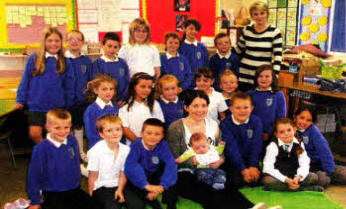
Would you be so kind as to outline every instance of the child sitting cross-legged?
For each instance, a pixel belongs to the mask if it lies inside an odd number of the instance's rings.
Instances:
[[[207,137],[202,133],[193,133],[190,139],[190,148],[175,160],[176,163],[181,163],[191,158],[192,157],[192,163],[198,166],[194,173],[198,181],[200,181],[212,186],[212,188],[216,190],[220,190],[224,189],[226,180],[226,175],[224,171],[220,169],[209,168],[209,164],[219,161],[220,157],[219,155],[222,154],[224,147],[225,143],[221,141],[217,147],[212,146],[208,141]]]
[[[275,137],[271,143],[267,147],[265,156],[263,162],[263,172],[265,175],[262,180],[265,190],[291,191],[298,190],[302,190],[323,191],[323,187],[318,185],[318,178],[317,174],[310,172],[309,174],[310,160],[304,147],[304,144],[298,139],[295,136],[296,129],[293,122],[287,118],[278,118],[274,124],[273,129],[273,133]]]
[[[162,193],[167,191],[170,187],[176,183],[177,177],[177,167],[174,161],[174,159],[165,140],[162,140],[164,135],[164,124],[158,119],[154,118],[150,118],[144,121],[141,133],[141,137],[131,143],[130,148],[130,152],[125,163],[125,174],[129,181],[128,184],[130,190],[136,194],[135,198],[132,198],[127,201],[134,202],[139,206],[135,208],[145,208],[145,205],[149,204],[153,209],[162,209],[157,199],[157,196]],[[169,208],[175,208],[175,202],[171,203],[166,201]]]

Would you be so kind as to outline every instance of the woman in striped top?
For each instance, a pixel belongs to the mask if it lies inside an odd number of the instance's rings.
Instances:
[[[237,45],[232,51],[241,57],[239,68],[239,90],[246,91],[254,88],[254,82],[255,72],[258,66],[265,64],[273,64],[273,69],[277,76],[279,72],[282,56],[282,38],[280,30],[268,24],[268,8],[267,4],[260,1],[257,1],[250,6],[250,14],[252,19],[255,23],[244,27]]]

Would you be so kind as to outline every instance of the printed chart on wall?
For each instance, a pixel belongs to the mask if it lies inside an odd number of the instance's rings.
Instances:
[[[284,45],[290,46],[294,46],[296,42],[297,26],[296,21],[297,23],[298,11],[298,0],[269,0],[268,4],[269,8],[268,23],[280,29],[283,35],[283,41]]]
[[[299,45],[307,44],[309,43],[318,44],[322,50],[326,52],[327,50],[328,36],[330,17],[332,2],[332,0],[317,0],[319,1],[311,0],[301,0],[301,16],[299,28]]]
[[[75,9],[74,0],[62,0],[57,3],[53,0],[44,0],[40,1],[30,0],[5,0],[0,2],[0,51],[16,51],[21,50],[27,46],[38,47],[41,40],[42,31],[48,27],[56,27],[64,35],[67,31],[76,27],[75,16]]]
[[[201,36],[208,37],[214,37],[217,25],[217,16],[219,12],[218,4],[219,5],[218,0],[208,1],[186,0],[160,0],[159,4],[157,0],[141,0],[141,16],[149,21],[151,28],[151,40],[155,43],[163,43],[164,33],[170,31],[176,31],[182,34],[182,23],[188,18],[193,18],[198,19],[201,25],[201,29],[198,35],[198,40]]]

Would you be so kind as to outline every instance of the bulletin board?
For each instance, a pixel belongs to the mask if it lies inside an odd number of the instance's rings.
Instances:
[[[0,3],[0,51],[18,51],[27,46],[35,47],[39,47],[43,30],[48,27],[57,27],[62,34],[65,35],[67,31],[76,28],[76,15],[75,0],[62,0],[58,1],[54,0],[42,0],[38,1],[34,0],[2,0]]]
[[[140,12],[141,17],[147,19],[150,24],[151,28],[151,41],[155,43],[163,43],[164,38],[164,34],[169,31],[176,31],[182,35],[182,31],[176,30],[176,22],[178,19],[177,15],[181,16],[185,15],[189,18],[193,18],[198,19],[201,25],[201,29],[197,36],[198,40],[202,36],[214,37],[218,29],[217,19],[219,11],[219,0],[210,0],[206,1],[194,0],[190,0],[189,11],[174,11],[174,0],[159,0],[159,4],[157,0],[140,0]]]
[[[296,44],[297,29],[298,15],[298,8],[299,10],[298,0],[269,0],[268,3],[269,8],[268,23],[273,26],[278,28],[283,34],[283,44],[287,46],[295,46]]]
[[[320,1],[308,0],[302,0],[300,7],[300,12],[299,35],[299,45],[307,44],[310,43],[314,44],[318,44],[322,51],[326,52],[328,48],[328,44],[329,34],[328,34],[330,22],[330,16],[332,4],[332,0],[324,0]]]

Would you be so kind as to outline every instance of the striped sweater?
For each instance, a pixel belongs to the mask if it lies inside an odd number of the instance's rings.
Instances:
[[[265,31],[259,33],[254,30],[254,25],[249,25],[244,27],[242,31],[237,45],[232,51],[241,57],[239,68],[239,82],[254,84],[254,79],[256,68],[261,65],[266,64],[273,64],[274,71],[277,75],[280,70],[280,66],[282,58],[282,37],[279,29],[273,27],[269,25]]]

